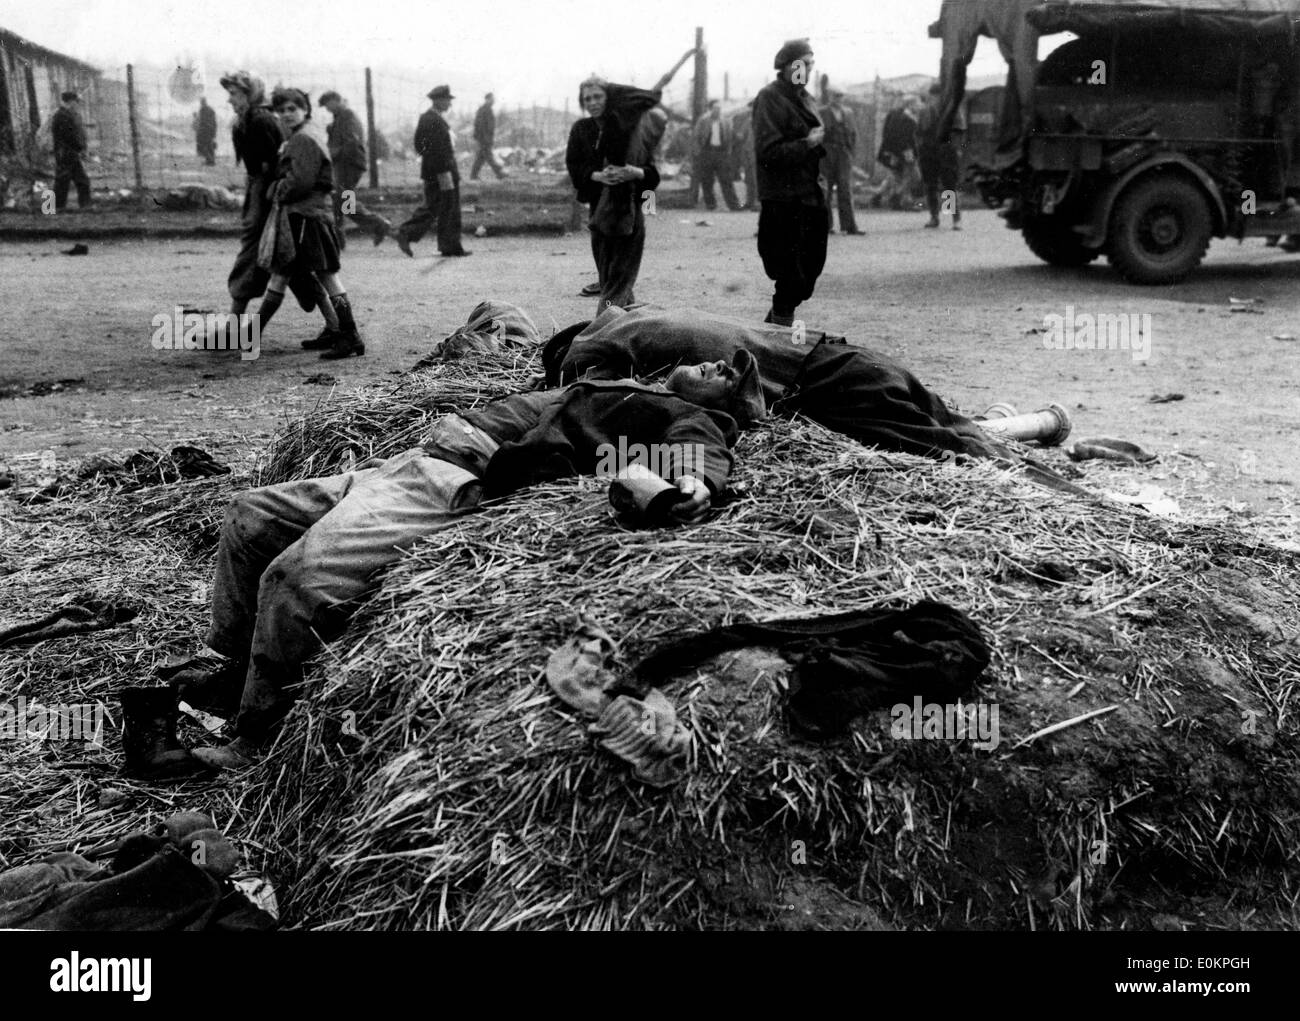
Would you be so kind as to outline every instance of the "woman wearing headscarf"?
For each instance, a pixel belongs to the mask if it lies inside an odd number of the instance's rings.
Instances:
[[[241,224],[240,249],[228,279],[232,316],[242,315],[252,299],[265,293],[269,277],[268,271],[258,265],[259,244],[271,206],[268,191],[277,175],[280,148],[285,138],[278,118],[271,112],[262,79],[246,71],[234,71],[222,77],[219,82],[227,92],[235,117],[232,129],[232,141],[237,164],[242,163],[246,172],[246,185]],[[319,338],[304,345],[310,347],[332,342],[339,325],[325,290],[313,276],[292,278],[290,285],[305,312],[319,306],[327,325]]]
[[[658,108],[662,89],[646,90],[610,83],[594,75],[580,84],[579,101],[588,116],[573,125],[567,145],[566,164],[579,200],[589,205],[592,250],[601,287],[598,313],[610,305],[626,306],[634,302],[633,290],[640,268],[645,243],[644,196],[656,189],[661,178],[652,160],[667,117]]]
[[[271,276],[258,313],[263,331],[283,301],[285,287],[292,279],[314,275],[323,285],[338,323],[337,332],[303,343],[306,348],[325,348],[320,357],[332,360],[365,353],[339,273],[341,242],[332,208],[333,170],[326,137],[311,120],[311,103],[307,94],[295,88],[277,88],[272,95],[272,106],[287,137],[280,150],[277,176],[267,193],[275,220],[276,243],[271,253],[261,260],[269,265]]]

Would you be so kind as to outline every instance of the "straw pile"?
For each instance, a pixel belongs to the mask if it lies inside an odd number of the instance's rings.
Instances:
[[[1297,738],[1291,703],[1299,680],[1297,558],[1227,527],[1164,523],[1125,507],[1062,500],[984,464],[959,467],[874,452],[810,424],[777,422],[745,435],[737,451],[739,497],[698,528],[634,533],[617,528],[595,479],[540,486],[429,538],[386,576],[383,587],[309,673],[309,687],[264,766],[245,779],[168,789],[122,782],[115,731],[103,752],[3,743],[1,868],[55,850],[87,850],[180,807],[208,810],[275,879],[288,924],[322,928],[951,926],[1084,928],[1153,924],[1296,926]],[[619,637],[628,663],[666,639],[720,623],[908,603],[923,597],[945,601],[973,616],[995,650],[980,696],[999,709],[1000,746],[983,752],[967,741],[904,741],[891,736],[887,709],[863,719],[852,737],[816,744],[791,738],[782,715],[784,661],[762,653],[731,654],[665,689],[696,736],[689,779],[663,792],[645,787],[595,744],[542,678],[548,653],[587,618]],[[78,589],[132,597],[147,607],[129,626],[0,655],[0,701],[18,695],[91,701],[143,680],[164,654],[194,650],[207,624],[201,593],[223,504],[251,478],[237,466],[236,475],[124,493],[99,485],[49,503],[1,510],[0,567],[8,574],[3,618],[37,617]],[[433,416],[519,388],[536,365],[505,356],[411,373],[390,390],[337,396],[283,432],[252,476],[261,483],[330,472],[410,446]]]
[[[280,868],[292,923],[325,928],[904,926],[1091,927],[1148,924],[1157,912],[1195,919],[1233,896],[1296,921],[1280,891],[1295,878],[1298,742],[1288,703],[1300,678],[1295,631],[1297,558],[1227,528],[1164,524],[1127,508],[1061,500],[983,464],[963,468],[871,451],[809,423],[776,423],[746,435],[738,448],[740,497],[702,527],[653,533],[619,530],[594,479],[542,486],[434,536],[398,565],[340,642],[328,649],[266,766],[253,776],[254,834]],[[885,709],[864,720],[853,737],[817,744],[791,739],[782,717],[783,661],[763,654],[732,654],[666,689],[697,738],[689,780],[668,792],[644,787],[597,747],[544,683],[547,654],[587,618],[619,637],[629,663],[664,640],[719,623],[907,603],[923,597],[950,602],[980,622],[996,651],[981,696],[1000,710],[1000,747],[989,753],[964,742],[896,740]],[[263,479],[285,479],[408,447],[432,414],[514,388],[529,367],[513,362],[489,370],[477,387],[454,365],[410,376],[391,395],[352,395],[310,417],[272,448]],[[1049,726],[1109,710],[1048,734]]]

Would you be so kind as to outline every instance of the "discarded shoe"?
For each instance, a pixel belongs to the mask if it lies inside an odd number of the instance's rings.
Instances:
[[[1122,440],[1107,438],[1091,438],[1077,441],[1064,451],[1071,460],[1078,461],[1093,459],[1107,459],[1129,464],[1146,463],[1157,459],[1157,455],[1153,454],[1136,444]]]
[[[196,748],[192,753],[194,758],[210,769],[233,770],[245,769],[258,764],[257,747],[244,738],[237,737],[225,746]]]
[[[148,780],[186,779],[203,773],[206,767],[193,757],[176,737],[177,705],[174,691],[168,687],[134,687],[123,690],[120,696],[123,716],[122,729],[122,745],[125,756],[123,771],[126,775]]]
[[[592,624],[584,623],[573,637],[552,652],[546,667],[546,676],[548,684],[560,699],[573,708],[593,718],[599,718],[612,698],[607,692],[617,679],[608,667],[618,652],[617,643],[604,631]]]

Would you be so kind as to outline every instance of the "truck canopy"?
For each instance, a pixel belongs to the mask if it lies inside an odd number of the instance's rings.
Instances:
[[[1282,33],[1294,35],[1300,25],[1300,0],[1147,0],[1137,3],[1112,0],[1048,0],[1032,7],[1025,15],[1030,25],[1042,35],[1069,31],[1081,35],[1144,32],[1165,30],[1233,38],[1258,38],[1265,35]]]

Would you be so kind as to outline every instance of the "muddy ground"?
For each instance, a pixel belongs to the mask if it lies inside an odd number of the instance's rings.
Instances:
[[[1154,467],[1133,470],[1134,482],[1155,482],[1193,511],[1220,514],[1232,509],[1268,520],[1270,531],[1294,527],[1297,467],[1294,423],[1300,341],[1274,338],[1300,335],[1300,259],[1256,243],[1217,242],[1204,266],[1181,286],[1154,289],[1126,286],[1103,262],[1083,270],[1057,270],[1039,264],[991,211],[969,212],[964,232],[920,230],[920,215],[866,213],[866,237],[832,236],[827,267],[814,298],[801,309],[806,320],[892,354],[969,413],[1001,400],[1027,411],[1057,400],[1074,415],[1075,437],[1110,436],[1138,442],[1163,457]],[[0,243],[0,298],[3,302],[0,393],[38,393],[64,380],[62,391],[0,400],[0,450],[9,460],[50,450],[61,460],[99,451],[195,443],[234,459],[253,450],[284,420],[336,386],[368,385],[410,365],[486,296],[515,301],[531,313],[544,332],[590,315],[594,303],[576,293],[594,275],[585,235],[471,238],[469,259],[439,259],[429,239],[409,261],[390,243],[378,248],[356,237],[345,254],[344,275],[368,344],[367,356],[343,364],[319,361],[297,345],[318,330],[318,320],[286,305],[268,331],[260,360],[246,361],[225,353],[157,351],[150,345],[152,317],[184,308],[224,311],[231,239],[94,239],[85,257],[64,256],[70,239]],[[770,295],[755,252],[756,215],[665,210],[651,220],[640,299],[762,318]],[[1149,360],[1134,360],[1132,351],[1046,351],[1041,332],[1047,314],[1063,315],[1089,313],[1150,313],[1153,339]],[[1259,299],[1247,312],[1231,312],[1230,298]],[[1174,393],[1184,399],[1156,404],[1150,398]],[[75,234],[78,213],[60,221]]]

